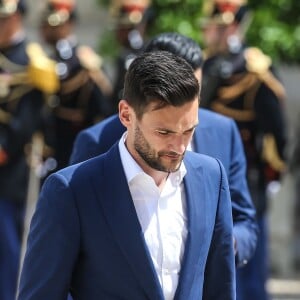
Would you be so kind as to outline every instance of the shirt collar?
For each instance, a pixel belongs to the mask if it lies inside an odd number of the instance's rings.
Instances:
[[[122,136],[119,142],[119,148],[121,160],[126,177],[128,183],[129,183],[136,177],[142,174],[144,174],[148,176],[137,163],[126,148],[125,143],[127,135],[126,131]],[[169,177],[172,182],[173,185],[177,185],[181,184],[182,181],[187,172],[184,162],[182,162],[179,169],[175,172],[170,173]]]
[[[144,172],[141,168],[136,162],[131,155],[127,149],[125,145],[125,143],[127,136],[127,132],[125,132],[122,136],[119,142],[119,149],[122,163],[123,167],[126,177],[128,183],[130,183],[134,178],[140,174],[144,173]]]

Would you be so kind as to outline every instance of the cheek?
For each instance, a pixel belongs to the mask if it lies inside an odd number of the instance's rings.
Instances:
[[[172,139],[162,136],[153,136],[146,139],[149,147],[152,151],[157,152],[167,150],[169,149],[172,143]]]
[[[148,140],[148,142],[151,148],[154,149],[161,149],[167,146],[168,142],[168,139],[167,138],[154,136],[155,137],[150,137]]]
[[[187,144],[188,144],[187,138],[183,136],[180,137],[176,136],[169,136],[171,137],[167,137],[163,139],[162,139],[159,145],[160,148],[158,149],[171,150],[173,150],[172,151],[180,145],[181,146]]]

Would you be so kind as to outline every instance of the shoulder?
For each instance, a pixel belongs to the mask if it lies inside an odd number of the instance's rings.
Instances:
[[[90,78],[101,90],[106,96],[110,96],[112,92],[112,88],[111,83],[106,73],[104,72],[102,63],[103,61],[102,57],[91,48],[91,47],[83,45],[79,45],[76,49],[76,56],[79,62],[81,67],[88,72]]]
[[[230,118],[218,113],[202,108],[200,108],[199,111],[199,116],[200,122],[209,122],[215,125],[215,126],[219,126],[220,124],[218,123],[221,123],[223,125],[228,125],[232,124],[233,120]]]
[[[218,189],[221,185],[228,186],[227,176],[223,165],[219,159],[211,157],[206,155],[188,151],[185,156],[185,161],[184,159],[185,166],[187,170],[188,178],[190,178],[186,180],[191,180],[194,184],[199,185],[199,182],[201,182],[201,185],[214,187],[214,188]]]
[[[11,60],[14,63],[21,66],[26,66],[28,63],[28,56],[26,50],[27,44],[28,44],[26,40],[23,40],[11,47],[8,53],[7,58]]]
[[[219,160],[210,156],[203,154],[198,153],[191,151],[187,151],[185,156],[185,160],[184,160],[188,167],[196,168],[205,168],[206,171],[215,172],[220,173],[221,164]]]
[[[112,145],[116,143],[125,131],[126,129],[122,124],[119,119],[118,115],[113,115],[92,126],[85,129],[80,132],[77,136],[75,140],[73,150],[71,155],[70,162],[73,163],[79,162],[106,152],[110,149]]]
[[[50,175],[46,180],[43,186],[42,190],[51,193],[62,193],[68,191],[67,193],[75,193],[79,191],[89,189],[91,182],[100,180],[105,177],[105,154],[98,156],[76,164],[69,166],[58,171]]]
[[[94,177],[96,178],[102,174],[104,168],[109,168],[109,165],[105,163],[108,160],[112,160],[119,156],[118,148],[118,144],[110,149],[109,153],[103,153],[97,156],[78,163],[73,164],[69,166],[59,170],[48,177],[49,178],[54,178],[59,179],[59,181],[63,182],[68,186],[71,182],[75,182],[79,183],[87,180]]]
[[[104,138],[106,136],[117,136],[118,139],[125,130],[125,127],[121,124],[120,120],[117,114],[114,115],[109,117],[103,120],[98,123],[83,130],[79,133],[79,136],[84,136],[82,135],[88,136],[98,141],[100,138]]]
[[[93,164],[94,166],[97,164],[98,167],[102,160],[99,156],[98,159],[96,163],[94,162],[93,163],[89,162],[89,160],[75,164],[72,165],[59,170],[48,177],[46,182],[49,181],[55,181],[57,180],[64,183],[66,185],[71,185],[69,184],[77,178],[83,179],[86,176],[91,173],[93,169]]]
[[[28,68],[27,72],[29,81],[34,87],[45,93],[50,94],[57,92],[59,88],[59,78],[57,72],[57,65],[55,61],[49,58],[47,54],[44,51],[40,44],[31,42],[27,44],[26,48],[26,52],[28,56],[29,61],[28,62]]]
[[[249,73],[256,75],[259,80],[279,99],[282,100],[286,98],[286,92],[284,87],[275,70],[274,66],[270,57],[264,53],[258,48],[253,47],[249,47],[244,50],[244,55],[246,63],[246,68]]]
[[[236,125],[234,120],[233,119],[215,112],[205,109],[201,108],[200,110],[199,108],[199,122],[200,122],[198,130],[202,128],[208,128],[208,127],[216,131],[217,133],[222,134],[228,133],[236,130]]]
[[[249,47],[244,49],[244,56],[246,64],[246,67],[248,71],[253,73],[260,74],[264,73],[269,70],[272,64],[272,62],[271,58],[267,55],[260,49],[256,47]]]

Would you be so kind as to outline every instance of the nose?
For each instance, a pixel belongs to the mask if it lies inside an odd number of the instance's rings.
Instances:
[[[189,142],[185,136],[181,135],[177,135],[172,138],[172,151],[173,151],[181,155],[184,153],[187,147],[188,143]]]

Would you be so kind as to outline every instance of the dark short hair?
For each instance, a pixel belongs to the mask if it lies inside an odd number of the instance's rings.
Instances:
[[[199,83],[195,77],[192,67],[182,58],[172,53],[165,51],[155,51],[153,52],[144,53],[136,58],[131,64],[126,74],[125,79],[123,98],[132,106],[136,113],[138,118],[141,118],[147,106],[152,102],[157,101],[157,109],[161,108],[168,105],[176,106],[180,106],[188,102],[193,101],[197,96],[199,99]]]
[[[178,33],[172,32],[168,32],[166,33],[162,33],[156,36],[147,44],[145,48],[145,52],[150,52],[158,50],[168,51],[185,59],[192,67],[195,70],[202,67],[203,61],[202,51],[199,45],[192,39],[188,37]]]

